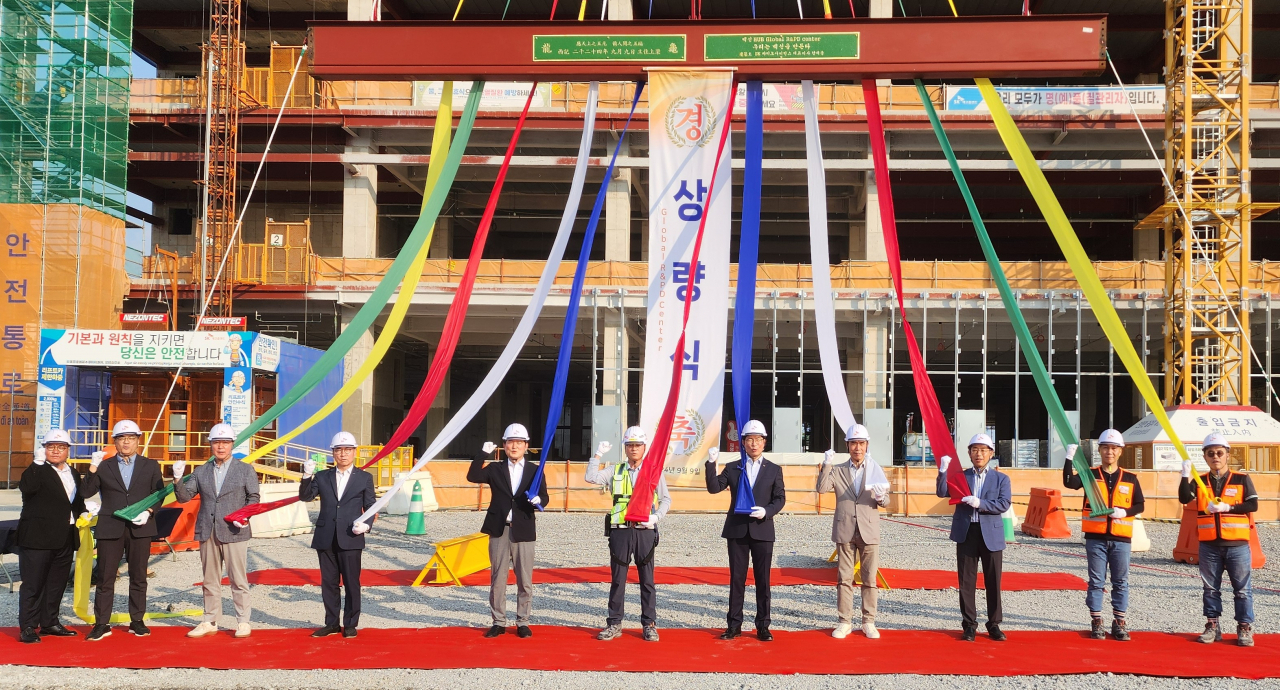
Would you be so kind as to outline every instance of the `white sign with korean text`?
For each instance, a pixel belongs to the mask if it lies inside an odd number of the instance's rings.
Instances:
[[[162,331],[68,330],[43,329],[41,337],[41,366],[137,367],[143,368],[222,368],[253,365],[257,368],[271,370],[278,364],[278,341],[272,355],[270,343],[266,344],[256,360],[251,359],[250,351],[259,351],[254,345],[258,335],[252,332],[202,331],[182,332]]]
[[[648,313],[640,426],[653,433],[665,405],[686,298],[692,302],[686,335],[682,385],[670,441],[671,456],[664,467],[667,480],[671,485],[699,485],[707,450],[720,442],[726,349],[731,219],[731,143],[727,143],[709,200],[708,191],[732,85],[731,72],[659,71],[650,72],[650,207]],[[708,213],[698,266],[689,265],[703,212]],[[693,271],[694,289],[688,293],[686,282]]]

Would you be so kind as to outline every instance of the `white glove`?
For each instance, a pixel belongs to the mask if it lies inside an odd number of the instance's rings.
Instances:
[[[713,447],[708,450],[708,461],[714,464],[718,462],[718,455],[719,451],[718,447]]]
[[[357,535],[362,535],[370,531],[370,525],[363,522],[357,521],[353,523],[351,528],[352,532]]]
[[[658,520],[656,515],[651,514],[649,519],[642,523],[640,523],[636,526],[646,529],[654,530]]]
[[[952,460],[951,456],[945,455],[939,459],[938,464],[938,469],[939,473],[945,474],[947,472],[949,465]]]
[[[233,521],[232,524],[239,529],[244,529],[247,527],[247,523],[245,523],[237,521]]]
[[[825,451],[823,459],[823,465],[830,465],[832,462],[835,454],[833,449],[828,449],[830,450]]]
[[[541,505],[541,497],[536,495],[531,499],[529,501],[530,504],[536,507]]]
[[[33,463],[36,465],[41,465],[45,464],[46,460],[45,450],[42,446],[35,449]]]
[[[79,515],[78,520],[81,520],[85,522],[90,522],[93,516],[87,511]]]
[[[492,442],[486,441],[482,447],[482,452],[487,455],[493,454],[498,447]]]
[[[137,526],[142,526],[146,524],[150,516],[150,511],[144,511],[130,522]]]
[[[1126,511],[1121,508],[1115,508],[1112,510],[1111,517],[1114,519],[1124,519],[1127,515]]]
[[[309,459],[304,461],[303,466],[303,473],[305,477],[310,477],[314,476],[316,469],[316,461]]]
[[[610,442],[606,441],[601,441],[598,445],[595,453],[596,457],[602,457],[611,450],[612,446]]]
[[[180,478],[184,475],[186,462],[184,461],[177,461],[173,463],[172,468],[173,478]]]
[[[1066,454],[1065,457],[1067,463],[1070,463],[1072,459],[1075,455],[1078,448],[1079,448],[1078,444],[1068,444],[1065,450]]]
[[[96,469],[103,460],[106,454],[102,451],[96,451],[91,454],[91,460],[90,467]]]
[[[1191,477],[1192,462],[1189,460],[1184,460],[1182,464],[1181,474],[1182,478],[1190,479]]]
[[[755,519],[762,519],[766,517],[766,512],[764,508],[759,506],[755,506],[751,509],[750,516]]]
[[[884,503],[887,496],[887,490],[883,487],[879,485],[873,485],[871,489],[874,500],[878,503]]]
[[[84,504],[88,515],[96,517],[99,513],[101,508],[99,501],[90,500],[85,500]]]
[[[1220,501],[1213,501],[1208,504],[1207,511],[1212,514],[1223,513],[1229,512],[1231,509],[1231,505]]]
[[[961,502],[977,510],[980,506],[980,500],[977,496],[969,495],[962,498]]]

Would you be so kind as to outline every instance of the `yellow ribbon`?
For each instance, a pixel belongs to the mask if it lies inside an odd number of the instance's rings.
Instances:
[[[97,516],[86,520],[82,515],[76,522],[80,544],[75,559],[73,586],[73,610],[76,616],[85,622],[91,624],[95,623],[95,615],[90,612],[89,597],[94,559],[95,543],[90,527],[97,523]],[[203,615],[203,609],[188,609],[174,612],[146,612],[143,619],[194,617]],[[132,619],[128,613],[116,613],[111,616],[110,624],[127,623]],[[114,577],[114,568],[109,567],[107,576]]]
[[[823,0],[824,11],[824,15],[825,19],[832,19],[833,17],[830,5],[829,0]]]
[[[338,409],[363,383],[373,372],[391,346],[403,323],[421,277],[423,268],[429,252],[434,226],[420,248],[405,278],[392,310],[370,353],[334,397],[302,424],[249,454],[243,461],[254,462],[296,437]],[[423,207],[439,179],[450,143],[452,120],[452,81],[446,81],[441,95],[441,102],[437,112],[427,177],[423,197]]]
[[[459,0],[458,4],[453,15],[452,20],[456,20],[459,15],[461,9],[463,5],[464,0]]]
[[[580,7],[578,18],[578,21],[584,21],[586,7],[587,3],[586,0],[582,0]]]

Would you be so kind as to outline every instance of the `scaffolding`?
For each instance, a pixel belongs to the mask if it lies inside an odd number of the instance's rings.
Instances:
[[[237,203],[238,129],[244,67],[244,47],[241,34],[241,0],[213,0],[211,12],[211,28],[208,42],[205,47],[207,128],[205,137],[204,210],[201,250],[202,276],[202,306],[207,304],[206,316],[231,316],[233,282],[229,263],[224,269],[223,257],[234,242]]]

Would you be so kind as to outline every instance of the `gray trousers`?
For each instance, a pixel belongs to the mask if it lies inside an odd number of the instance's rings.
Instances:
[[[225,568],[232,592],[232,600],[236,611],[237,625],[249,623],[251,612],[247,574],[247,559],[248,541],[226,544],[219,541],[212,533],[208,539],[200,543],[200,552],[203,569],[203,584],[204,608],[203,621],[218,624],[222,614],[221,579]]]
[[[619,528],[610,530],[609,543],[611,563],[611,582],[610,586],[607,625],[620,625],[624,617],[625,593],[630,562],[634,558],[639,581],[642,625],[647,626],[656,624],[656,590],[654,582],[654,555],[659,534],[653,529]]]
[[[536,542],[510,542],[510,527],[508,524],[500,537],[489,537],[489,554],[491,565],[491,583],[490,602],[493,624],[503,626],[507,624],[506,603],[506,591],[509,570],[514,569],[517,583],[517,625],[528,625],[531,610],[532,590],[532,575]]]

